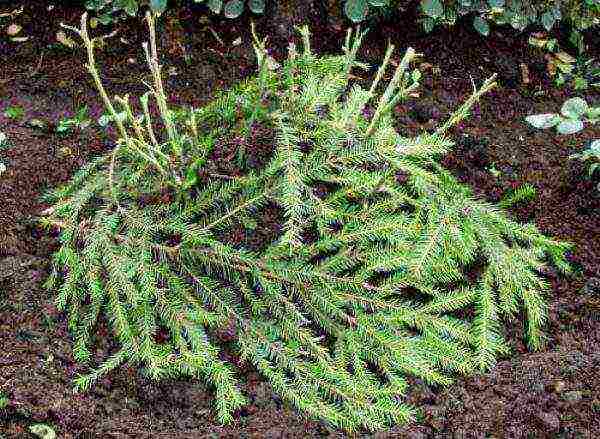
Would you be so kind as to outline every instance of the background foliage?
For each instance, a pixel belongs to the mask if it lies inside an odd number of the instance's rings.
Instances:
[[[562,21],[569,25],[574,32],[572,38],[575,45],[581,45],[579,32],[600,24],[600,0],[340,0],[330,0],[330,9],[337,7],[344,10],[345,15],[354,22],[361,22],[370,16],[397,9],[404,10],[415,7],[420,8],[424,30],[431,31],[437,24],[452,25],[459,18],[466,15],[472,16],[473,24],[476,30],[485,36],[489,33],[491,23],[511,26],[520,32],[531,25],[540,25],[549,30]],[[167,0],[86,0],[87,7],[99,13],[100,20],[105,23],[120,13],[134,15],[142,5],[149,5],[156,11],[163,11],[167,6]],[[189,0],[195,3],[205,3],[213,13],[222,13],[229,18],[236,18],[246,10],[261,15],[265,10],[266,0]]]
[[[579,32],[600,24],[600,0],[437,0],[346,0],[344,7],[347,16],[354,22],[360,22],[364,20],[371,14],[381,13],[388,9],[398,9],[405,10],[412,7],[419,7],[422,15],[422,22],[425,30],[430,31],[438,24],[453,25],[461,16],[472,15],[473,25],[477,31],[484,35],[489,33],[491,23],[502,25],[510,25],[519,32],[531,25],[540,25],[549,30],[562,21],[569,25],[574,32],[572,39],[575,44],[581,45]]]

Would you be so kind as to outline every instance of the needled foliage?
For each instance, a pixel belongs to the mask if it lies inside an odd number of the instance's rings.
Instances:
[[[533,349],[542,345],[546,306],[543,295],[548,285],[539,274],[547,260],[566,270],[563,254],[567,246],[541,235],[534,226],[515,223],[496,207],[477,199],[437,162],[453,144],[445,134],[494,83],[490,78],[435,133],[407,139],[396,132],[390,110],[417,90],[420,75],[410,67],[417,54],[410,48],[393,71],[388,72],[393,51],[391,46],[372,84],[367,88],[349,82],[350,72],[365,66],[355,59],[363,34],[348,35],[341,55],[320,57],[311,52],[308,31],[302,28],[303,51],[292,49],[282,67],[273,71],[263,42],[255,40],[259,74],[226,93],[204,108],[174,112],[168,108],[162,87],[152,17],[148,16],[152,39],[146,53],[154,84],[141,101],[142,115],[136,115],[126,98],[109,99],[94,65],[93,42],[86,33],[84,16],[79,32],[88,48],[88,67],[121,135],[112,152],[89,163],[64,187],[49,195],[52,205],[44,222],[61,228],[61,245],[48,286],[58,289],[57,305],[67,312],[77,360],[93,361],[94,328],[102,315],[108,320],[117,345],[111,355],[75,383],[84,390],[104,375],[126,363],[140,366],[152,378],[188,376],[203,380],[215,389],[215,405],[219,421],[230,422],[234,411],[245,403],[232,357],[259,370],[276,392],[304,413],[346,430],[377,429],[413,418],[414,409],[401,401],[410,374],[431,383],[450,384],[453,375],[491,368],[497,355],[507,353],[502,322],[524,311],[527,323],[525,338]],[[215,150],[237,138],[237,145],[252,144],[259,127],[273,134],[273,151],[264,164],[249,166],[252,153],[241,146],[236,150],[241,172],[223,174],[213,160]],[[259,229],[266,208],[280,212],[282,231],[259,246],[231,242],[234,231]],[[158,132],[148,110],[149,97],[158,104],[164,129]]]

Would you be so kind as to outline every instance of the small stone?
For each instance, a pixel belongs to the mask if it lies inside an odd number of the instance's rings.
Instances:
[[[545,390],[545,386],[540,382],[536,382],[532,384],[532,390],[534,390],[536,392],[542,392]]]
[[[528,84],[531,82],[530,77],[529,69],[527,65],[523,63],[520,64],[521,77],[523,84]]]
[[[14,24],[9,25],[6,31],[7,35],[11,36],[15,36],[19,34],[21,32],[22,28],[22,26],[12,23]]]
[[[552,386],[552,389],[555,393],[562,394],[566,386],[566,384],[565,382],[561,380],[556,380],[558,381],[553,382],[551,388]]]
[[[427,438],[427,435],[426,434],[422,432],[417,430],[415,430],[408,432],[406,435],[407,439],[423,439]]]
[[[564,393],[563,398],[565,401],[572,402],[577,402],[581,400],[583,396],[583,392],[579,391],[571,391]]]
[[[64,31],[58,31],[56,34],[56,40],[60,43],[69,48],[74,48],[76,43],[73,39],[68,36],[67,35]]]
[[[44,131],[48,131],[49,125],[47,121],[40,119],[35,118],[30,120],[26,124],[32,128],[33,128]]]
[[[34,435],[42,439],[55,439],[56,435],[55,431],[49,426],[45,424],[34,424],[29,427],[30,432]]]
[[[584,294],[596,295],[600,295],[600,278],[598,277],[592,277],[587,280],[587,281],[584,286],[583,290]]]
[[[538,419],[547,431],[555,431],[559,430],[560,426],[560,420],[556,413],[552,412],[542,412],[537,414]]]

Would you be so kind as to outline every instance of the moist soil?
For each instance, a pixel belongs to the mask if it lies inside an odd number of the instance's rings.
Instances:
[[[522,221],[533,222],[546,234],[575,244],[570,257],[575,273],[565,279],[551,270],[547,273],[551,286],[547,349],[530,353],[521,340],[523,321],[520,317],[506,324],[513,353],[488,373],[459,379],[449,388],[432,387],[414,379],[407,400],[422,409],[418,422],[374,434],[362,433],[356,437],[393,438],[600,438],[600,190],[581,164],[568,158],[600,134],[593,126],[572,137],[529,128],[522,119],[528,114],[557,111],[566,98],[576,95],[600,105],[600,92],[555,87],[548,75],[543,52],[528,45],[528,34],[517,35],[511,29],[497,29],[487,38],[479,37],[468,23],[424,35],[411,15],[374,23],[361,52],[362,59],[375,64],[381,61],[388,39],[401,51],[410,45],[423,55],[424,82],[420,98],[395,108],[399,130],[413,134],[432,128],[467,97],[476,83],[497,72],[500,86],[484,97],[469,119],[453,130],[456,147],[443,161],[479,197],[496,202],[524,182],[536,187],[536,198],[511,208],[511,214]],[[85,104],[94,119],[101,114],[97,95],[83,65],[83,51],[56,43],[60,22],[76,25],[83,10],[80,6],[52,6],[42,1],[26,1],[22,12],[0,22],[0,131],[8,135],[9,145],[0,152],[7,169],[0,178],[0,438],[32,438],[29,427],[40,422],[51,426],[59,438],[288,438],[345,437],[342,433],[300,415],[277,397],[266,382],[251,369],[239,374],[251,403],[237,413],[233,425],[221,426],[215,419],[210,390],[191,380],[151,382],[126,366],[83,394],[73,394],[72,378],[84,368],[74,362],[65,319],[53,306],[53,294],[42,288],[57,238],[42,231],[35,220],[46,206],[39,198],[45,189],[64,183],[83,162],[111,148],[111,138],[94,125],[59,136],[56,124]],[[167,84],[173,104],[201,105],[220,90],[255,72],[248,17],[232,21],[207,16],[204,8],[170,10],[162,21],[160,39]],[[309,23],[316,52],[338,53],[347,24],[331,16],[321,2],[301,1],[296,5],[282,3],[263,17],[253,17],[261,34],[268,36],[274,58],[281,60],[290,41],[296,41],[291,25]],[[146,75],[141,44],[147,33],[140,21],[133,20],[93,31],[98,34],[116,31],[97,54],[106,84],[113,93],[143,94]],[[11,42],[5,28],[12,22],[19,24],[27,41]],[[24,117],[12,120],[3,113],[10,105],[25,109]],[[590,34],[591,56],[599,57],[600,41]],[[247,145],[250,155],[263,156],[265,144]],[[19,6],[0,1],[0,14]]]

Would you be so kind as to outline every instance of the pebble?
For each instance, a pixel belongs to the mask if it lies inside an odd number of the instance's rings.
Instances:
[[[21,32],[22,28],[20,25],[14,23],[9,26],[8,27],[6,30],[7,35],[11,36],[15,36]]]
[[[537,417],[541,423],[546,429],[548,431],[557,431],[560,427],[560,420],[557,414],[553,412],[541,412],[537,414]]]
[[[572,402],[577,402],[581,400],[584,394],[580,391],[571,391],[564,393],[562,397],[565,401]]]
[[[587,281],[584,286],[584,294],[596,295],[600,295],[600,278],[598,277],[592,277],[587,280]]]
[[[555,393],[562,394],[562,393],[566,387],[566,383],[564,381],[558,380],[552,384],[552,388]]]

